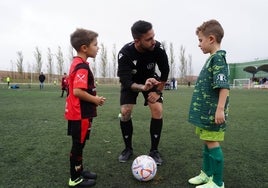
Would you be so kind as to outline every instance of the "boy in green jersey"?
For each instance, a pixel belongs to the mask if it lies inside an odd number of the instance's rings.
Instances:
[[[190,184],[199,185],[197,188],[224,188],[223,177],[223,173],[224,159],[222,150],[219,142],[224,140],[224,135],[226,124],[226,119],[228,115],[229,93],[229,72],[225,57],[226,52],[220,49],[222,39],[224,35],[224,30],[218,21],[214,20],[210,20],[205,22],[197,28],[196,32],[199,42],[199,46],[205,55],[209,52],[210,56],[204,65],[199,75],[193,94],[189,112],[189,122],[193,124],[196,128],[196,134],[199,134],[200,139],[204,141],[203,160],[202,169],[200,174],[188,180]]]

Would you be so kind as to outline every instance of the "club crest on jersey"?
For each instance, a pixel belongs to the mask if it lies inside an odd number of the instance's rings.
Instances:
[[[150,70],[154,68],[155,67],[155,63],[150,63],[147,65],[147,69]]]
[[[137,70],[136,69],[132,69],[131,73],[134,74],[138,73],[137,72]]]
[[[226,82],[227,80],[225,75],[223,74],[218,74],[217,77],[217,81],[222,82]]]
[[[75,82],[86,82],[85,77],[85,75],[83,74],[77,74],[77,81]]]

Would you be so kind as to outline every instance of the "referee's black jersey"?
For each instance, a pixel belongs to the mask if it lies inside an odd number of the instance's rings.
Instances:
[[[135,47],[133,42],[127,44],[119,51],[118,58],[118,76],[123,88],[129,89],[133,83],[141,84],[145,84],[146,79],[154,77],[156,68],[156,64],[160,72],[160,81],[167,81],[169,70],[168,58],[166,53],[163,47],[160,42],[156,41],[156,44],[153,51],[148,51],[141,53],[137,51]]]

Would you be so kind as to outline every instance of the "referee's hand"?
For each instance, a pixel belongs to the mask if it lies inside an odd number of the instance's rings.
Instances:
[[[144,87],[145,85],[144,90],[147,91],[151,89],[155,86],[161,83],[154,78],[148,78],[146,81]]]
[[[150,103],[154,103],[158,101],[157,100],[162,96],[158,94],[156,94],[158,93],[153,91],[149,93],[148,96],[148,100]]]

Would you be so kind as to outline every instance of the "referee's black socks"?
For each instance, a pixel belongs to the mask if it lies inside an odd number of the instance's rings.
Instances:
[[[158,150],[158,146],[160,139],[163,122],[163,119],[157,119],[151,118],[150,128],[151,142],[151,150],[149,151]]]
[[[126,148],[128,148],[132,149],[132,140],[133,128],[132,121],[131,119],[128,121],[124,122],[120,120],[120,125],[123,138]]]

